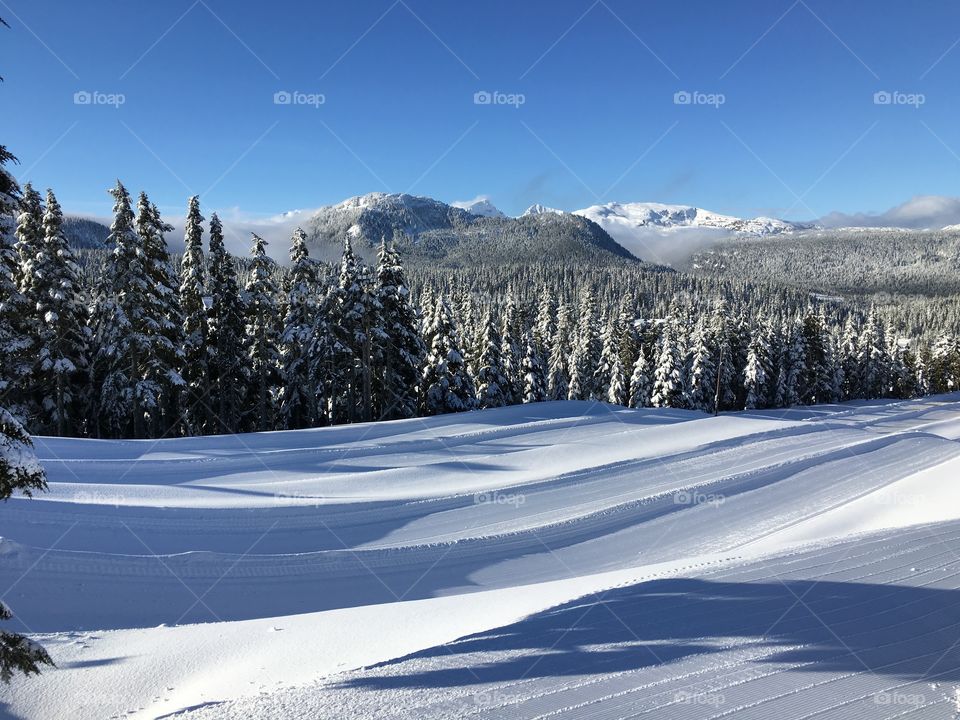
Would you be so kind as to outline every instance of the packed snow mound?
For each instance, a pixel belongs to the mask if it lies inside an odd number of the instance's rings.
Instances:
[[[711,416],[683,410],[620,408],[592,402],[543,403],[419,419],[294,431],[147,441],[35,438],[36,453],[48,473],[50,492],[0,505],[0,586],[8,589],[3,599],[47,647],[58,667],[0,688],[3,713],[17,718],[156,718],[193,708],[181,716],[199,719],[332,717],[443,718],[627,717],[700,718],[722,713],[736,719],[894,717],[907,699],[917,717],[950,717],[949,699],[960,682],[960,601],[954,548],[960,541],[960,497],[953,481],[960,470],[960,394],[900,402],[882,401]]]

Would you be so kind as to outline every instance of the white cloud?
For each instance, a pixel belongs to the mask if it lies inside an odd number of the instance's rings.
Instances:
[[[946,226],[960,223],[960,197],[932,195],[925,195],[914,197],[903,203],[880,213],[858,213],[850,214],[835,212],[824,217],[818,222],[827,227],[900,227],[914,229],[938,229]]]

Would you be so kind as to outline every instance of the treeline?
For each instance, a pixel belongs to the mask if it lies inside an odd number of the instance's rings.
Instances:
[[[185,228],[185,251],[176,263],[164,238],[171,228],[143,192],[135,204],[120,182],[110,191],[115,201],[108,252],[83,271],[64,235],[62,211],[52,191],[44,199],[28,184],[19,200],[12,243],[2,244],[3,401],[36,434],[147,438],[297,428],[435,414],[548,400],[591,399],[623,405],[719,410],[782,407],[862,398],[911,397],[955,388],[960,370],[960,346],[949,336],[920,351],[874,313],[864,315],[826,304],[798,306],[796,294],[774,303],[731,291],[711,299],[694,292],[663,294],[627,291],[572,268],[566,282],[540,268],[541,285],[518,292],[495,270],[486,281],[500,291],[480,294],[450,271],[423,272],[414,298],[397,251],[382,242],[374,265],[362,261],[347,238],[338,268],[311,260],[304,232],[293,235],[288,268],[267,257],[264,240],[254,234],[251,256],[242,267],[225,249],[222,224],[214,213],[205,229],[197,197],[190,199]],[[655,284],[684,282],[672,273],[647,274]],[[620,302],[611,303],[610,290],[619,292]]]

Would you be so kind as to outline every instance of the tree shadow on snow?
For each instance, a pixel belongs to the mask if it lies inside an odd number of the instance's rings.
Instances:
[[[582,598],[510,625],[467,637],[378,667],[393,666],[391,673],[378,674],[376,668],[339,686],[371,689],[449,687],[508,682],[541,677],[615,673],[636,670],[696,655],[720,652],[733,639],[748,640],[771,652],[758,662],[795,664],[800,671],[845,673],[862,671],[905,679],[960,680],[960,591],[902,586],[798,580],[779,582],[715,582],[692,579],[670,579],[643,583]],[[402,673],[404,663],[412,659],[431,660],[432,669]]]

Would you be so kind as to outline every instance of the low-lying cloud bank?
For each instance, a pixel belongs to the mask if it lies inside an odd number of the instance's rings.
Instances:
[[[949,225],[960,224],[960,197],[933,195],[914,196],[913,198],[882,213],[862,213],[848,214],[837,212],[831,213],[820,219],[819,224],[829,228],[842,227],[899,227],[919,230],[926,229],[939,229]]]

